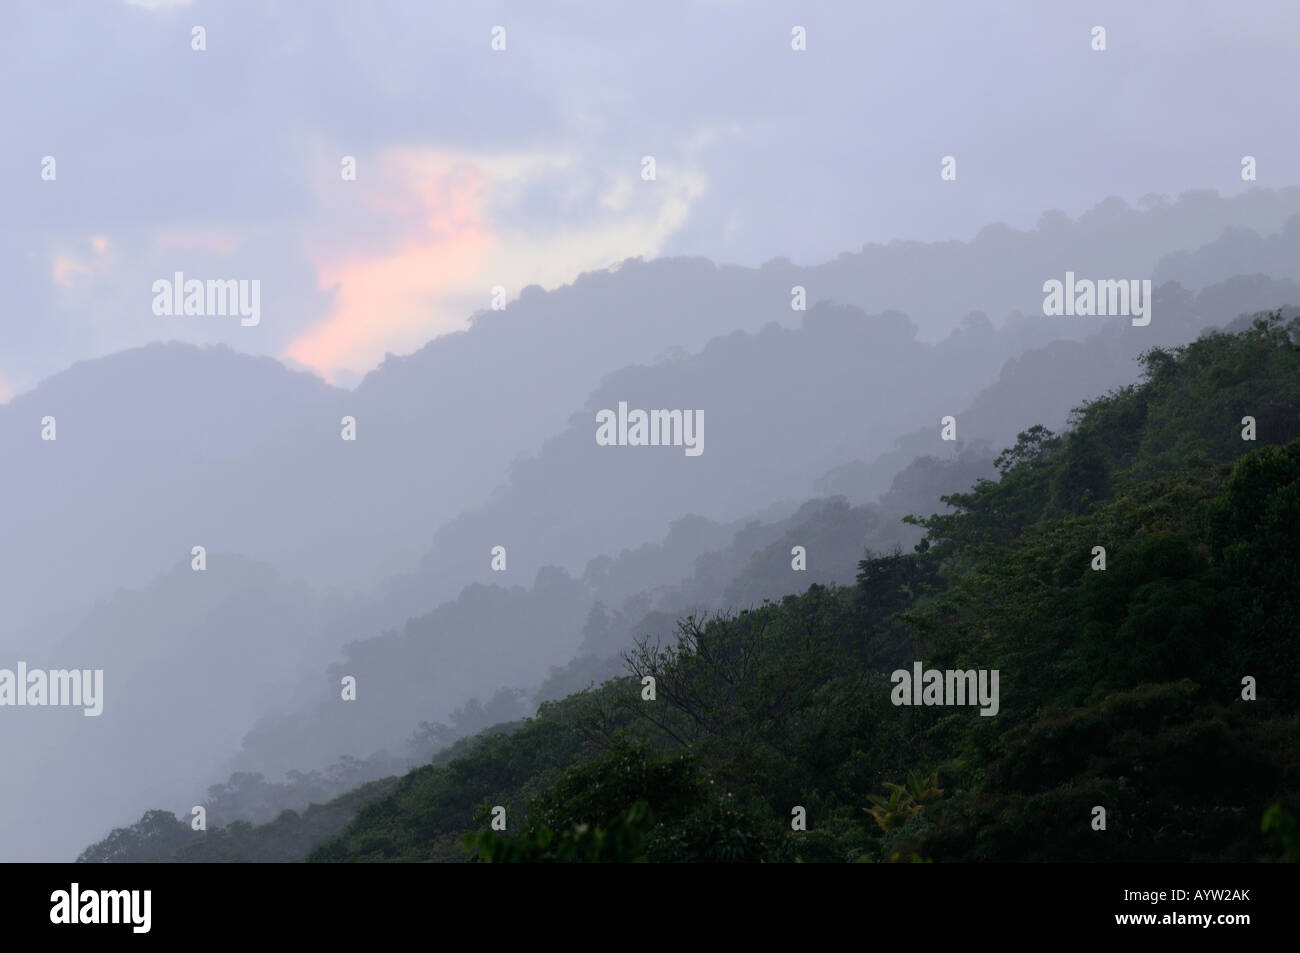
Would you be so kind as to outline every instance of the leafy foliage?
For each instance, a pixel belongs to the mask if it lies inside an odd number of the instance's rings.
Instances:
[[[625,657],[629,675],[543,705],[535,716],[458,743],[449,755],[371,795],[349,823],[310,853],[315,861],[475,859],[485,861],[781,861],[1296,860],[1295,812],[1300,800],[1300,666],[1293,643],[1300,623],[1300,322],[1273,314],[1238,334],[1212,334],[1184,347],[1144,354],[1145,380],[1079,406],[1064,435],[1033,426],[995,460],[999,476],[944,498],[952,512],[910,519],[927,534],[915,552],[866,553],[853,586],[822,585],[742,611],[680,619],[671,642],[644,636]],[[998,670],[1002,705],[996,717],[982,717],[971,707],[894,706],[888,673],[919,659],[937,668]],[[150,814],[140,839],[171,850],[176,831]],[[510,833],[486,832],[483,809],[506,805]],[[1241,417],[1256,417],[1257,442],[1241,439]],[[1090,825],[1095,805],[1107,808],[1107,830]],[[791,830],[794,809],[806,810],[808,830]],[[111,860],[117,842],[109,838],[94,857]],[[1105,547],[1105,571],[1094,564],[1096,547]]]

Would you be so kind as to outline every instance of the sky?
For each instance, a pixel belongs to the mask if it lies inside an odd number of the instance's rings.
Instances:
[[[160,340],[220,342],[352,385],[390,353],[409,353],[438,335],[462,329],[500,286],[511,301],[530,283],[552,288],[630,257],[688,255],[753,266],[780,256],[807,265],[890,240],[967,240],[993,221],[1030,229],[1049,208],[1077,216],[1112,194],[1134,204],[1145,194],[1299,184],[1300,4],[1164,2],[676,2],[243,2],[239,0],[105,0],[99,3],[23,0],[0,8],[0,283],[0,403],[75,362]],[[186,278],[259,280],[262,320],[156,316],[151,285],[180,271]],[[1240,180],[1241,156],[1257,157],[1258,183]],[[957,180],[940,181],[941,159],[956,157]],[[1093,50],[1092,29],[1106,27],[1106,50]],[[807,49],[791,49],[794,27],[804,27]],[[344,156],[355,157],[355,181],[342,176]],[[644,156],[655,157],[655,179],[643,178]],[[495,27],[504,28],[504,49],[493,49]]]

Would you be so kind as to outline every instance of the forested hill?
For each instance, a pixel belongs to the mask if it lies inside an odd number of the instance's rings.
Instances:
[[[464,739],[420,769],[265,825],[191,832],[188,823],[157,811],[86,851],[82,860],[500,860],[1245,861],[1296,858],[1300,784],[1300,436],[1300,318],[1273,313],[1238,331],[1143,355],[1143,380],[1080,405],[1063,435],[1032,427],[998,458],[999,477],[947,498],[950,513],[916,518],[927,535],[913,553],[865,554],[854,586],[820,587],[737,613],[680,620],[676,632],[653,632],[627,652],[628,675],[542,706],[536,716]],[[911,673],[916,662],[929,669],[998,673],[995,704],[927,705],[901,705],[895,670]]]

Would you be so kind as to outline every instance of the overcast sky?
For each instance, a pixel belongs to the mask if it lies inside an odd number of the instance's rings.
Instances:
[[[0,10],[0,283],[0,402],[75,361],[162,339],[213,341],[310,367],[336,383],[351,384],[390,352],[407,353],[488,305],[491,287],[556,286],[630,256],[693,255],[754,266],[779,255],[809,264],[891,239],[968,239],[991,221],[1028,229],[1047,208],[1077,215],[1107,196],[1176,195],[1189,187],[1241,192],[1240,157],[1255,155],[1260,186],[1299,185],[1300,2],[1215,2],[676,2],[243,2],[239,0],[24,2]],[[180,270],[187,278],[260,279],[262,322],[254,328],[228,318],[167,318],[153,314],[151,284]],[[957,182],[940,181],[941,156],[957,157]],[[356,182],[339,175],[342,156],[357,157]],[[806,28],[807,51],[791,50],[793,26]],[[1106,52],[1092,50],[1093,26],[1106,27]],[[656,181],[642,181],[644,155],[656,157]],[[505,27],[506,50],[492,50],[493,27]],[[43,157],[54,156],[56,179],[42,181]],[[204,27],[206,50],[192,50],[193,27]]]

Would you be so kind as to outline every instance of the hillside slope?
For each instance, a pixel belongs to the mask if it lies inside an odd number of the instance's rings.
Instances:
[[[1064,435],[1031,427],[996,461],[1001,475],[948,498],[953,512],[917,520],[927,535],[915,552],[868,556],[852,586],[821,587],[737,614],[685,620],[628,652],[629,676],[542,706],[537,716],[463,742],[368,801],[352,821],[310,853],[315,860],[457,860],[468,836],[481,859],[943,860],[1083,860],[1252,860],[1280,856],[1285,846],[1260,830],[1262,819],[1294,815],[1300,805],[1300,668],[1292,651],[1300,604],[1300,321],[1274,314],[1243,330],[1145,354],[1143,381],[1082,404]],[[913,664],[1001,673],[996,715],[984,718],[973,706],[898,706],[890,672]],[[507,833],[487,833],[486,809],[506,808]],[[790,829],[794,810],[806,811],[807,831]],[[655,679],[656,699],[643,697],[643,676]],[[1106,831],[1094,829],[1097,806],[1106,808]]]

